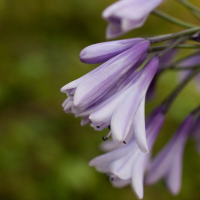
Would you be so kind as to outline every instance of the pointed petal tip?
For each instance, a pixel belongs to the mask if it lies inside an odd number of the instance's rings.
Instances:
[[[94,165],[94,160],[93,158],[90,162],[89,160],[88,166],[92,167],[96,165]]]
[[[168,186],[168,189],[172,195],[177,196],[179,194],[180,190],[179,186],[178,188],[174,187],[172,188],[171,186],[170,189]]]
[[[65,86],[63,86],[60,90],[60,92],[65,93]]]
[[[140,150],[144,153],[149,153],[149,150],[146,140],[141,143],[136,142],[138,143],[137,144]]]

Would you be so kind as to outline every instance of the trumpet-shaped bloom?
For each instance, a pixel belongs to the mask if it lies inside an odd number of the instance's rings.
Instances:
[[[128,73],[128,71],[133,69],[135,65],[147,51],[150,44],[149,41],[140,42],[131,48],[116,56],[112,58],[94,70],[82,77],[64,86],[60,91],[67,93],[69,97],[73,100],[73,105],[80,110],[84,110],[93,104],[106,94],[113,85],[117,83],[124,75]]]
[[[188,116],[181,125],[176,133],[169,142],[158,155],[154,158],[149,167],[147,176],[145,182],[148,184],[153,184],[162,178],[165,178],[166,182],[166,184],[171,193],[175,195],[179,193],[181,185],[182,163],[182,158],[185,145],[186,142],[191,130],[191,128],[193,124],[193,116]]]
[[[139,199],[143,198],[143,180],[144,174],[149,158],[149,154],[144,154],[139,150],[135,139],[134,140],[134,136],[127,144],[120,147],[110,152],[93,159],[89,164],[90,166],[94,166],[97,170],[101,172],[110,174],[111,180],[113,181],[113,185],[117,187],[122,187],[130,183],[131,183],[133,189]],[[151,148],[163,124],[164,120],[164,116],[159,108],[159,112],[158,112],[150,117],[149,122],[147,126],[147,141],[150,149]]]
[[[102,16],[105,19],[109,22],[109,24],[107,28],[106,35],[107,39],[111,39],[122,35],[131,30],[141,27],[145,22],[148,16],[163,0],[126,0],[122,0],[113,4],[108,7],[103,11]]]

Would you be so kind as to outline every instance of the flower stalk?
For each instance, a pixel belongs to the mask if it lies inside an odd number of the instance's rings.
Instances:
[[[151,13],[166,20],[182,27],[187,28],[193,28],[198,26],[190,23],[185,22],[170,15],[159,10],[155,10]]]
[[[173,39],[183,36],[188,35],[194,34],[200,32],[200,27],[197,27],[188,29],[175,33],[169,34],[158,36],[147,38],[145,39],[147,39],[152,43],[150,44],[158,43]]]
[[[178,2],[182,4],[186,7],[191,10],[194,15],[199,19],[200,19],[200,8],[199,8],[193,4],[186,0],[177,0]]]

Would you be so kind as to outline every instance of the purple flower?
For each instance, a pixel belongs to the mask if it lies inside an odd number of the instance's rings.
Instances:
[[[182,163],[182,158],[185,145],[185,144],[190,133],[191,128],[193,124],[193,115],[192,117],[191,115],[187,117],[179,128],[176,133],[169,142],[158,155],[154,158],[149,167],[147,176],[145,182],[148,184],[153,184],[162,178],[165,178],[166,182],[166,184],[168,188],[173,195],[178,194],[181,186]]]
[[[64,86],[60,91],[67,93],[68,97],[73,101],[73,106],[81,111],[85,110],[87,108],[93,104],[105,95],[113,85],[115,85],[125,75],[133,69],[135,65],[144,55],[147,51],[150,44],[149,41],[140,42],[131,48],[112,58],[94,70],[82,77]]]
[[[112,58],[112,57],[116,56],[121,53],[129,49],[140,42],[144,41],[144,39],[140,38],[135,38],[131,39],[119,40],[113,41],[100,43],[89,46],[83,49],[79,55],[80,59],[83,63],[94,64],[105,62]]]
[[[148,16],[163,0],[122,0],[124,1],[119,1],[113,4],[108,7],[103,11],[102,16],[105,19],[109,22],[109,24],[107,28],[106,35],[107,39],[111,39],[122,35],[131,30],[141,27],[145,22]]]
[[[90,166],[94,166],[97,170],[101,172],[106,173],[110,176],[112,182],[115,187],[123,187],[130,183],[131,183],[133,189],[139,199],[143,199],[143,179],[147,164],[150,154],[145,154],[141,152],[137,145],[136,141],[133,136],[130,141],[126,144],[110,152],[93,159],[89,164]],[[163,124],[164,120],[164,116],[161,109],[157,109],[154,113],[148,120],[147,129],[146,127],[147,135],[147,142],[150,149],[151,149],[154,142]]]

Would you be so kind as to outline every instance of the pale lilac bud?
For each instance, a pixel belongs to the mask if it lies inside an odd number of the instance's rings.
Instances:
[[[93,64],[102,63],[107,61],[113,57],[129,49],[135,45],[139,42],[145,41],[144,39],[140,38],[134,38],[132,39],[118,40],[114,41],[106,42],[95,44],[92,45],[87,47],[82,50],[79,56],[81,61],[84,63]]]

